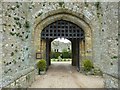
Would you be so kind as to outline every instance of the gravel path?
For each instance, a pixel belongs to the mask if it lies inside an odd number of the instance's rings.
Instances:
[[[47,75],[37,75],[36,77],[36,81],[32,84],[30,88],[103,88],[104,84],[103,83],[103,78],[98,76],[87,76],[82,74],[78,72],[77,71],[75,67],[71,66],[70,62],[54,62],[49,68],[49,69],[46,74]]]

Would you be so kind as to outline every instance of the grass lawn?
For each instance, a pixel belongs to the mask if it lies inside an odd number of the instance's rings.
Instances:
[[[55,59],[51,59],[52,62],[57,62],[61,61],[64,62],[68,61],[72,61],[72,59],[70,58],[66,59],[62,59],[62,60]]]

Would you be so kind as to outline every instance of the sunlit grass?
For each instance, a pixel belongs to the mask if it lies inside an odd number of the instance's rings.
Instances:
[[[60,62],[58,61],[62,62],[71,61],[73,60],[70,58],[66,59],[60,59],[62,60],[56,59],[51,59],[52,62]]]

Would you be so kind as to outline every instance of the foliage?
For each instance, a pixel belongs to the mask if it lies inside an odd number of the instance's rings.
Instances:
[[[63,51],[65,52],[51,52],[51,58],[58,59],[58,58],[60,55],[62,59],[63,58],[71,58],[72,57],[72,53],[67,51]],[[61,56],[61,55],[62,55],[63,56]]]
[[[94,69],[93,62],[92,64],[91,60],[83,60],[83,69],[86,71],[90,71],[93,67]]]
[[[67,49],[63,49],[62,52],[67,52]]]
[[[59,57],[61,53],[59,52],[51,52],[51,58],[59,59],[57,58]]]
[[[71,52],[62,52],[62,58],[71,58],[72,55]]]
[[[46,61],[42,59],[43,60],[39,60],[37,63],[37,68],[41,71],[45,71],[46,69]]]
[[[63,49],[61,55],[62,53],[62,58],[71,58],[72,56],[72,55],[71,51],[67,51],[67,49]]]

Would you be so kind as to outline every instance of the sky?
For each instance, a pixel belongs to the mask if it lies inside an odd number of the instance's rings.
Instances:
[[[58,41],[66,43],[71,43],[68,39],[62,38],[58,38],[53,41]]]

